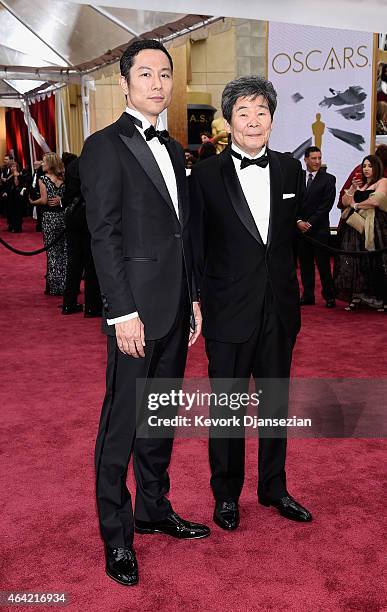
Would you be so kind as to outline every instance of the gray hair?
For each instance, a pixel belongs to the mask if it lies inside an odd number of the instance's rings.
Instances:
[[[226,86],[223,92],[221,101],[222,113],[227,122],[231,123],[232,110],[236,102],[239,97],[245,97],[256,98],[263,95],[268,104],[271,117],[273,117],[277,104],[277,94],[271,82],[259,76],[252,75],[239,78],[229,82]]]

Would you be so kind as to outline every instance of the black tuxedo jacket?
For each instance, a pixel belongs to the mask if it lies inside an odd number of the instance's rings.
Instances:
[[[299,219],[309,222],[312,226],[307,235],[324,235],[329,234],[330,223],[329,222],[329,213],[333,206],[336,194],[336,179],[334,175],[327,173],[324,169],[320,169],[317,173],[309,189],[304,191],[304,195],[299,214]],[[306,183],[306,172],[303,170],[304,184]]]
[[[65,180],[64,178],[65,187],[64,194],[62,198],[62,206],[66,209],[73,204],[75,199],[79,200],[72,210],[70,214],[67,213],[65,219],[66,229],[71,232],[78,232],[89,234],[86,217],[86,209],[81,190],[81,184],[79,172],[79,157],[69,163],[65,170]]]
[[[297,215],[303,188],[303,177],[300,162],[288,155],[268,150],[270,173],[270,219],[267,245],[264,244],[254,221],[236,173],[230,149],[226,148],[220,155],[209,158],[193,168],[190,180],[193,247],[197,281],[202,305],[203,321],[203,334],[206,338],[226,342],[239,343],[247,340],[258,324],[267,284],[271,287],[276,308],[286,334],[294,341],[300,327],[299,292],[292,250],[292,243]]]
[[[127,113],[123,113],[117,122],[90,136],[85,143],[80,159],[80,174],[88,224],[92,239],[92,250],[100,286],[105,318],[115,318],[137,311],[144,324],[146,338],[154,340],[165,336],[173,325],[178,311],[185,266],[191,299],[197,299],[192,284],[192,263],[190,239],[188,230],[189,214],[188,197],[183,148],[173,139],[167,146],[175,172],[178,190],[179,220],[177,216],[166,185],[157,163],[148,145],[136,128]],[[114,336],[114,327],[104,324],[104,332]]]

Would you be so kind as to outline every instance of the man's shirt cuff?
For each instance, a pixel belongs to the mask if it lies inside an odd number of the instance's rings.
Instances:
[[[130,320],[139,316],[138,312],[137,311],[132,313],[115,318],[111,319],[107,319],[107,323],[109,326],[126,321]]]

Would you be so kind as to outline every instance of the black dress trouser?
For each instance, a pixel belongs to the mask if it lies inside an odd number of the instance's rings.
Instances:
[[[68,255],[65,289],[63,295],[63,306],[70,307],[76,305],[78,297],[83,272],[84,274],[84,300],[85,311],[91,311],[95,313],[101,312],[102,308],[102,304],[98,280],[95,269],[91,248],[91,238],[83,212],[80,210],[78,222],[66,222],[66,232]]]
[[[234,392],[245,393],[248,389],[248,381],[251,376],[255,379],[275,379],[266,381],[263,390],[263,400],[258,409],[260,418],[286,418],[288,406],[288,385],[294,341],[287,336],[275,310],[271,290],[267,287],[262,311],[258,317],[258,325],[248,340],[240,344],[222,342],[206,339],[206,348],[209,364],[208,370],[213,392]],[[232,500],[237,501],[241,493],[244,480],[245,448],[244,429],[242,425],[239,432],[233,429],[230,437],[216,437],[215,432],[210,430],[209,453],[211,472],[211,486],[216,501]],[[274,500],[278,499],[286,494],[286,477],[285,470],[286,448],[286,430],[276,428],[275,437],[260,437],[258,456],[258,496]],[[219,409],[211,408],[211,416],[225,416],[225,412],[219,415]],[[282,378],[281,385],[277,383]]]
[[[322,288],[322,296],[327,301],[335,298],[335,292],[330,263],[330,256],[328,251],[315,245],[300,237],[298,250],[302,285],[303,285],[303,295],[304,299],[313,301],[315,289],[315,260],[319,272]],[[324,243],[328,242],[327,236],[321,236],[315,235],[314,238]]]
[[[128,465],[133,452],[136,483],[135,518],[144,521],[156,521],[165,519],[172,511],[170,503],[166,497],[169,490],[168,468],[172,451],[173,439],[136,438],[136,379],[166,378],[183,379],[188,347],[190,312],[186,279],[184,279],[179,310],[173,327],[165,337],[154,341],[147,341],[145,327],[145,357],[136,359],[124,354],[118,349],[115,337],[108,337],[108,351],[106,385],[106,393],[102,410],[95,452],[97,504],[102,538],[109,547],[130,547],[133,541],[134,529],[134,521],[131,496],[126,484]]]

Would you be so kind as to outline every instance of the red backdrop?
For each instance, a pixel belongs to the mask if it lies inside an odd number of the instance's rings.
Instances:
[[[9,109],[6,113],[6,135],[7,151],[13,149],[18,162],[24,166],[30,163],[27,126],[24,121],[24,113],[19,109]],[[53,94],[52,96],[29,106],[31,116],[35,121],[40,132],[44,138],[51,151],[55,151],[56,147],[55,122],[55,98]],[[41,159],[43,152],[35,141],[35,148],[38,159]]]
[[[15,159],[24,167],[26,163],[30,163],[29,156],[28,133],[27,128],[24,122],[24,114],[19,108],[8,109],[6,113],[6,142],[7,152],[14,151]]]

